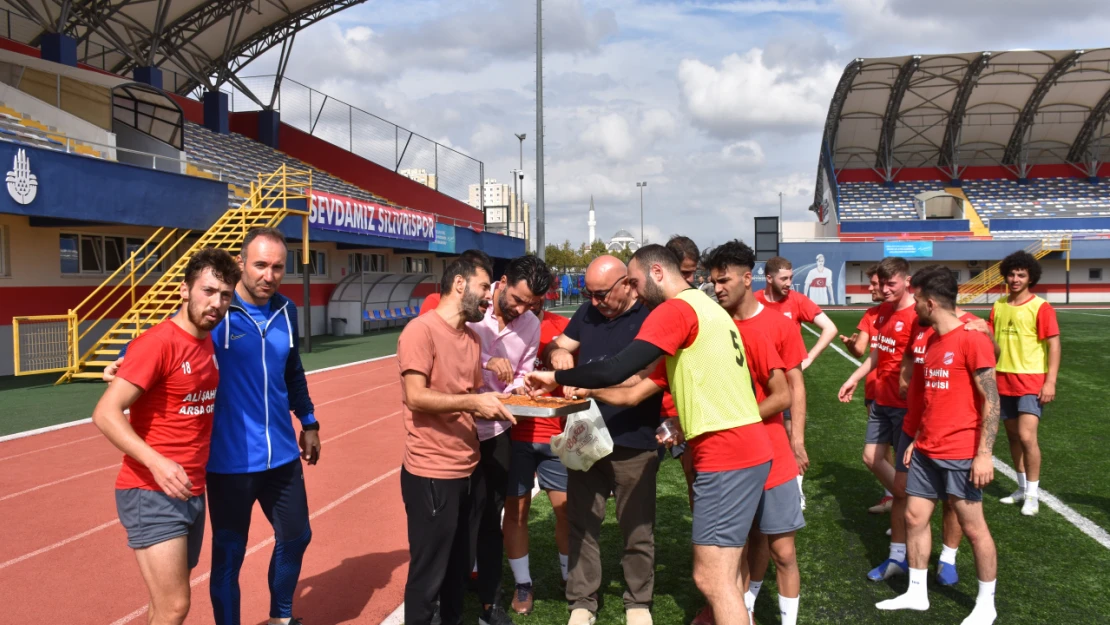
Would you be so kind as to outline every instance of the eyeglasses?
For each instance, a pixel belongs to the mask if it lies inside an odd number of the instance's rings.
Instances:
[[[595,299],[599,302],[604,302],[608,297],[612,290],[627,278],[627,276],[622,276],[611,286],[607,289],[600,291],[591,291],[587,289],[582,289],[582,294],[588,299]]]

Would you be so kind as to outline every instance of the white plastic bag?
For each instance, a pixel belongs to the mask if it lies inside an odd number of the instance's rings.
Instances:
[[[552,437],[550,442],[552,450],[569,470],[588,471],[594,463],[613,452],[613,441],[606,427],[602,416],[595,402],[591,398],[589,409],[568,415],[563,433]]]

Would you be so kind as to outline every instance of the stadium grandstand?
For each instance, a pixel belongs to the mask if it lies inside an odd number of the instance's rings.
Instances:
[[[438,283],[440,272],[459,251],[481,248],[499,263],[525,253],[526,241],[487,229],[484,207],[467,204],[469,187],[484,183],[482,162],[284,77],[296,33],[360,1],[188,1],[91,3],[49,0],[35,3],[0,2],[0,161],[5,167],[8,192],[0,200],[0,375],[50,371],[69,378],[97,378],[122,344],[167,313],[159,295],[172,288],[190,251],[206,244],[236,250],[248,225],[278,225],[291,241],[288,274],[281,291],[300,308],[301,334],[355,334],[403,323]],[[242,77],[243,68],[269,50],[280,51],[276,75]],[[421,182],[404,175],[406,169],[423,171]],[[498,231],[522,233],[523,227],[502,227]]]
[[[1106,162],[1110,152],[1110,49],[1087,50],[976,52],[852,60],[846,67],[831,100],[819,154],[814,204],[815,222],[784,224],[780,253],[795,260],[795,276],[805,276],[807,266],[831,272],[837,303],[867,302],[865,268],[887,254],[908,256],[916,265],[943,262],[958,276],[963,303],[990,301],[1002,292],[995,262],[1013,250],[1025,248],[1044,260],[1045,275],[1039,288],[1050,300],[1064,302],[1104,302],[1110,300],[1110,286],[1103,282],[1103,268],[1110,263],[1110,166]]]

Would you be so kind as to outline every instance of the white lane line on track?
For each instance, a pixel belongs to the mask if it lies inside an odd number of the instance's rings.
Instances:
[[[399,473],[401,467],[399,466],[365,483],[328,504],[310,515],[308,519],[312,520],[346,502],[371,487],[390,477]],[[148,604],[123,617],[115,621],[110,625],[123,625],[144,615],[149,609]],[[244,559],[275,542],[274,536],[270,534],[268,538],[251,547],[245,552]],[[211,570],[190,580],[190,586],[194,587],[210,579]]]
[[[0,443],[77,426],[91,423],[91,418],[78,420],[31,430],[0,436]],[[396,353],[388,355],[314,370],[305,372],[307,376],[379,361],[395,357]],[[0,461],[49,449],[81,441],[72,441],[63,444],[1,458]],[[79,440],[90,440],[100,436],[94,436]]]
[[[1110,534],[1092,521],[1079,513],[1050,493],[1042,488],[1039,492],[1041,501],[1047,506],[1058,513],[1079,530],[1093,539],[1105,548],[1110,549]],[[992,456],[995,468],[1016,484],[1017,479],[1016,472],[1008,465],[996,456]],[[859,366],[863,362],[851,356],[835,345],[830,345],[838,352],[855,365]],[[803,327],[812,334],[819,337],[819,333],[804,324]]]
[[[0,570],[10,566],[53,550],[88,536],[103,529],[119,523],[119,519],[116,519],[71,537],[62,540],[55,543],[7,561],[0,564]],[[338,434],[328,439],[324,439],[322,443],[336,440],[353,432],[397,415],[401,412],[398,411],[386,416],[378,418],[374,420]],[[111,466],[118,466],[117,463]]]
[[[20,491],[6,495],[0,497],[0,502],[43,489],[52,486],[111,469],[117,468],[121,465],[117,462],[107,466],[87,471],[33,487]]]
[[[91,436],[82,438],[71,441],[50,446],[4,457],[0,457],[0,461],[5,461],[53,449],[81,442],[102,438],[102,435],[98,434]]]

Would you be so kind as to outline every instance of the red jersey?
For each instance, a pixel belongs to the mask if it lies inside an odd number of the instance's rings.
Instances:
[[[921,326],[915,318],[915,330],[910,346],[913,359],[911,379],[907,392],[907,412],[903,421],[903,431],[912,438],[916,437],[923,409],[924,395],[924,365],[928,342],[935,332],[931,325]],[[977,318],[973,313],[966,312],[959,316],[960,321],[966,323]]]
[[[715,472],[741,469],[759,465],[772,459],[773,454],[770,442],[761,423],[705,433],[689,441],[687,452],[692,453],[693,465],[696,471]],[[644,322],[635,340],[642,340],[660,348],[668,355],[672,356],[679,350],[691,346],[698,335],[698,320],[696,312],[688,303],[679,299],[670,299],[654,309]]]
[[[877,337],[875,327],[875,322],[877,318],[879,306],[874,306],[866,310],[856,329],[869,335],[869,350],[875,350]],[[877,370],[872,369],[865,378],[865,400],[874,400],[876,390]]]
[[[130,408],[130,423],[136,434],[158,453],[182,466],[192,484],[192,495],[204,495],[207,460],[209,456],[214,407],[219,375],[211,338],[198,339],[168,319],[148,330],[132,342],[117,376],[142,389],[143,393]],[[150,470],[129,456],[125,456],[116,483],[116,489],[139,488],[161,492]]]
[[[907,408],[907,402],[898,395],[901,371],[901,362],[903,355],[909,344],[916,322],[916,316],[913,305],[896,311],[893,304],[884,303],[878,307],[875,325],[876,336],[875,347],[878,351],[877,374],[874,399],[878,405],[895,408]]]
[[[740,331],[745,353],[755,386],[756,400],[761,403],[770,395],[769,380],[773,371],[778,368],[783,376],[788,368],[767,333],[769,322],[754,322],[761,317],[766,317],[789,327],[790,323],[772,312],[767,314],[759,314],[747,320],[736,320],[737,327]],[[765,491],[794,479],[800,473],[784,425],[783,414],[780,412],[764,419],[763,424],[771,444],[773,456],[771,469],[765,484]],[[796,331],[789,332],[801,340]]]
[[[1026,373],[996,372],[999,394],[1008,396],[1039,395],[1045,382],[1046,373]],[[1060,334],[1057,318],[1055,309],[1046,301],[1037,311],[1036,318],[1037,341],[1043,341]],[[989,319],[992,330],[997,335],[995,328],[995,315],[993,307]],[[1024,303],[1015,306],[1020,306],[1033,301],[1032,297]]]
[[[442,296],[438,293],[431,293],[423,301],[420,310],[419,316],[429,313],[436,309],[440,302]]]
[[[942,336],[935,334],[927,341],[924,366],[924,407],[915,447],[931,459],[974,459],[979,441],[981,413],[973,378],[977,370],[996,366],[993,345],[989,337],[980,332],[971,332],[959,327]]]
[[[804,322],[812,322],[823,312],[821,308],[806,296],[793,290],[788,291],[787,296],[778,302],[772,302],[767,299],[765,289],[755,292],[756,299],[766,307],[781,314],[792,321],[799,327]]]
[[[549,444],[551,437],[562,433],[565,425],[565,418],[561,417],[521,418],[510,430],[511,440],[523,442]],[[541,332],[538,353],[541,357],[549,344],[562,333],[569,323],[569,318],[546,310],[540,324]],[[556,396],[562,396],[561,387],[552,392]],[[537,365],[537,371],[541,368]]]

